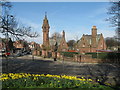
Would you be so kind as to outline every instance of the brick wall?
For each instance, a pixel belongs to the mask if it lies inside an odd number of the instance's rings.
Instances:
[[[75,55],[72,57],[66,57],[62,55],[60,55],[60,59],[63,60],[63,59],[67,61],[72,61],[84,63],[101,63],[102,61],[102,60],[94,58],[93,59],[91,55]]]

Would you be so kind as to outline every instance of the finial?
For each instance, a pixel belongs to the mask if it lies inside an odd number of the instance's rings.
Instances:
[[[47,18],[47,12],[45,12],[45,18]]]

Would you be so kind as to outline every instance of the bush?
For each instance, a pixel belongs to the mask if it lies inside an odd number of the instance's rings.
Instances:
[[[107,59],[110,59],[108,60],[115,62],[113,61],[117,59],[120,60],[120,53],[116,52],[97,52],[99,53],[94,52],[96,53],[86,53],[87,56],[88,54],[92,55],[92,58]]]
[[[67,57],[73,57],[75,53],[76,54],[80,54],[77,52],[62,52],[60,53]]]

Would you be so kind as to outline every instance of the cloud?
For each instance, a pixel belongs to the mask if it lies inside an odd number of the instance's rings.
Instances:
[[[102,33],[105,39],[107,37],[111,37],[115,36],[115,30],[109,30],[103,29],[105,30],[101,29],[103,30],[98,30],[99,35],[101,33]]]
[[[31,26],[33,28],[32,32],[37,32],[39,35],[39,37],[35,38],[25,37],[24,39],[30,42],[34,41],[40,44],[41,42],[42,44],[42,38],[43,34],[42,36],[42,30],[41,25],[43,24],[38,24],[27,19],[21,17],[17,17],[22,24],[26,26],[27,24],[27,26]]]

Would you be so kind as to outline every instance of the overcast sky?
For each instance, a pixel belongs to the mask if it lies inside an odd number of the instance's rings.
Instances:
[[[24,24],[25,25],[31,26],[35,29],[33,30],[39,32],[40,36],[40,37],[32,39],[28,38],[26,39],[33,42],[33,40],[39,43],[42,43],[42,25],[45,14],[46,11],[50,26],[50,37],[52,33],[57,32],[61,33],[64,29],[66,33],[66,40],[76,39],[76,36],[80,39],[83,34],[91,34],[91,30],[92,26],[96,25],[98,29],[98,33],[103,33],[103,36],[106,37],[111,37],[115,35],[115,33],[114,28],[110,27],[110,26],[109,22],[106,22],[105,19],[110,16],[106,15],[107,10],[110,6],[109,2],[12,2],[13,7],[12,10],[12,14],[13,14],[17,17],[18,21]]]

